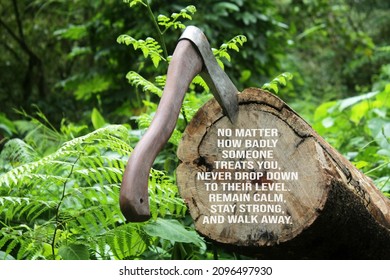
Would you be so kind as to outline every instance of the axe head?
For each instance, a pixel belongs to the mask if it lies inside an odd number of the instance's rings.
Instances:
[[[149,128],[137,145],[133,151],[129,159],[124,174],[120,194],[120,205],[122,212],[128,221],[139,222],[146,221],[150,215],[148,199],[148,181],[150,169],[157,155],[168,140],[174,130],[184,96],[193,78],[198,74],[202,76],[222,108],[225,116],[226,114],[232,123],[236,122],[238,107],[238,99],[237,95],[238,91],[231,81],[216,61],[206,37],[197,27],[189,26],[183,33],[173,55],[168,69],[166,85],[156,113]]]
[[[203,69],[200,74],[207,84],[215,98],[223,109],[224,114],[228,116],[229,120],[234,123],[237,117],[238,111],[238,104],[237,95],[239,92],[231,80],[218,64],[218,63],[213,54],[209,43],[203,32],[198,28],[194,26],[187,26],[179,40],[190,40],[198,52],[203,61]]]

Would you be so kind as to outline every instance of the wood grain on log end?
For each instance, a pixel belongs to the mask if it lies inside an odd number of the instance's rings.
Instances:
[[[188,205],[190,213],[195,222],[196,229],[203,235],[217,242],[231,245],[258,248],[270,247],[295,249],[307,246],[317,240],[326,240],[328,235],[339,230],[342,224],[348,224],[350,209],[363,211],[361,217],[365,217],[361,222],[357,222],[357,228],[365,227],[375,227],[381,231],[382,237],[390,239],[390,203],[373,184],[371,180],[360,172],[348,161],[320,137],[307,123],[279,98],[265,91],[251,88],[239,94],[239,112],[237,121],[233,124],[222,113],[221,109],[215,100],[211,100],[200,109],[187,128],[177,152],[180,162],[177,172],[177,181],[181,195]],[[305,235],[307,242],[301,240]]]

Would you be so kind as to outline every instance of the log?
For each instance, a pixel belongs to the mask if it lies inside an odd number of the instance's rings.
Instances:
[[[180,163],[176,172],[178,185],[180,194],[187,204],[198,232],[210,240],[234,250],[257,258],[294,259],[390,259],[390,201],[379,191],[370,178],[363,174],[313,130],[311,126],[280,99],[271,93],[259,89],[249,88],[238,94],[239,104],[238,119],[234,124],[230,122],[214,99],[205,104],[196,114],[186,129],[177,152]]]

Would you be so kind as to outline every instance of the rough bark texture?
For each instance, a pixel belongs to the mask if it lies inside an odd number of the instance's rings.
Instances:
[[[390,259],[390,203],[373,184],[370,178],[366,177],[316,133],[309,125],[281,100],[270,93],[257,89],[248,89],[239,94],[239,111],[238,120],[233,124],[225,117],[216,101],[212,100],[203,106],[188,126],[178,150],[178,156],[181,162],[177,170],[177,181],[181,195],[187,203],[197,230],[207,238],[242,252],[261,258],[287,259],[292,258],[327,259]]]

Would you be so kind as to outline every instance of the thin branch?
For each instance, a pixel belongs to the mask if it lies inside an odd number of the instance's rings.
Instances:
[[[22,44],[22,40],[18,37],[8,25],[0,18],[0,25],[2,25],[14,40],[20,45]]]
[[[165,60],[166,59],[168,58],[168,54],[164,37],[153,13],[152,9],[151,9],[149,1],[146,1],[147,5],[148,14],[154,25],[158,35],[158,40],[160,43],[163,50]]]
[[[16,0],[12,0],[16,19],[16,20],[19,32],[20,37],[22,41],[26,41],[25,40],[22,22],[20,16],[18,7],[17,2]]]
[[[26,42],[15,33],[0,17],[0,25],[2,25],[13,39],[18,43],[22,50],[26,53],[31,57],[37,60],[40,60],[34,52],[27,46]]]
[[[55,227],[52,240],[52,245],[51,243],[52,249],[52,254],[54,260],[55,258],[55,242],[56,236],[59,226],[60,222],[59,215],[59,211],[65,196],[66,185],[70,178],[73,173],[74,168],[78,160],[80,159],[81,155],[80,153],[79,155],[73,164],[67,178],[66,179],[63,184],[62,192],[60,200],[56,208],[55,213]]]

